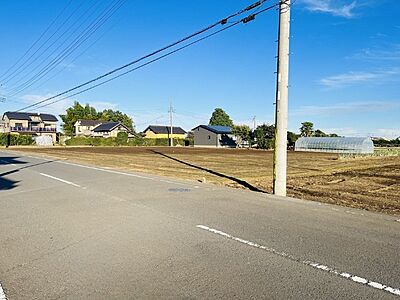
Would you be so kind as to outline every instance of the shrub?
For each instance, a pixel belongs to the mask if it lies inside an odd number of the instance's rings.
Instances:
[[[28,135],[22,135],[14,134],[10,134],[10,144],[11,146],[18,145],[33,145],[34,143],[32,136]],[[0,145],[5,146],[7,146],[8,142],[8,138],[9,134],[3,133],[4,134],[0,134]]]

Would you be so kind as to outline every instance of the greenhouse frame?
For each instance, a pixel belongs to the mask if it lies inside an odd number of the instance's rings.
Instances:
[[[363,137],[301,137],[296,141],[295,146],[295,151],[323,152],[338,153],[363,154],[370,154],[374,152],[374,147],[373,142],[371,138]]]

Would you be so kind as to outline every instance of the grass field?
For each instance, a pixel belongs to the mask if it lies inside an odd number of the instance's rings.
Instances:
[[[272,189],[272,151],[267,151],[240,149],[224,149],[176,148],[160,147],[155,148],[133,147],[56,147],[52,148],[14,148],[14,150],[23,151],[101,166],[118,168],[211,183],[271,193]],[[400,156],[353,158],[340,159],[337,154],[296,152],[288,152],[288,195],[299,198],[395,214],[400,214]]]

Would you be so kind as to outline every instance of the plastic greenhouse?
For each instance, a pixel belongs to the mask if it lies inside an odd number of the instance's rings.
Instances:
[[[295,146],[295,151],[305,151],[320,152],[343,153],[366,154],[374,153],[374,146],[371,138],[361,137],[301,137],[296,141]]]

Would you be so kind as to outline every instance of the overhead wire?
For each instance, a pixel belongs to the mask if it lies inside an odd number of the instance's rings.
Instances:
[[[21,70],[21,72],[25,71],[33,62],[29,63],[27,67],[26,64],[46,45],[62,28],[72,17],[80,8],[83,5],[84,1],[82,1],[68,16],[57,28],[44,42],[40,47],[25,60],[23,64],[22,64],[10,74],[9,74],[7,78],[3,79],[3,82],[6,83],[8,82],[15,77],[16,72],[20,71]],[[49,48],[49,47],[53,46],[55,42],[59,40],[62,36],[64,34],[60,34],[62,35],[54,42],[43,51],[41,53],[39,56],[40,58]]]
[[[25,90],[43,78],[53,70],[63,61],[67,58],[77,49],[84,43],[96,32],[119,10],[126,1],[127,0],[118,0],[109,10],[104,13],[102,17],[94,23],[94,21],[89,29],[80,36],[73,41],[68,48],[67,48],[49,63],[40,71],[36,74],[31,77],[25,84],[19,86],[19,90],[14,91],[11,97]]]
[[[32,104],[20,109],[19,111],[34,107],[39,108],[44,107],[88,91],[127,74],[175,53],[201,41],[202,41],[241,23],[247,23],[254,20],[255,16],[273,8],[274,8],[280,4],[276,3],[257,12],[249,15],[225,27],[191,42],[183,46],[178,48],[129,70],[124,72],[109,79],[73,94],[40,106],[38,105],[67,94],[108,76],[119,71],[170,48],[190,39],[215,27],[220,24],[224,25],[227,24],[228,19],[250,10],[269,0],[261,0],[263,1],[258,1],[234,14],[227,17],[194,33],[164,47],[133,61],[115,69],[93,79],[69,89],[63,92]]]
[[[74,21],[49,45],[40,53],[38,57],[34,58],[25,68],[18,73],[13,76],[6,81],[6,83],[17,77],[22,74],[22,76],[14,82],[15,83],[8,88],[12,89],[20,82],[25,78],[30,76],[33,73],[41,66],[46,63],[48,59],[52,59],[53,55],[60,50],[76,32],[76,28],[77,29],[83,26],[88,19],[95,11],[94,11],[85,18],[84,19],[85,15],[89,13],[99,2],[91,0],[91,5],[84,10],[82,14],[77,17],[75,21]],[[81,7],[84,4],[82,3],[74,10],[75,14]],[[29,70],[29,67],[36,63],[36,62],[40,62],[38,64],[33,66],[33,70]],[[42,60],[38,60],[45,54],[48,54]],[[57,45],[55,44],[61,39],[61,43]],[[48,49],[52,52],[47,53]],[[25,70],[28,72],[24,74]],[[67,36],[68,32],[70,34]],[[55,46],[53,50],[53,46]]]
[[[13,63],[5,72],[0,75],[0,80],[2,80],[5,75],[17,65],[18,65],[21,60],[33,49],[36,45],[45,35],[60,17],[62,15],[72,2],[72,0],[69,0],[67,4],[65,5],[61,11],[53,20],[49,25],[36,40],[25,52],[22,56]]]

